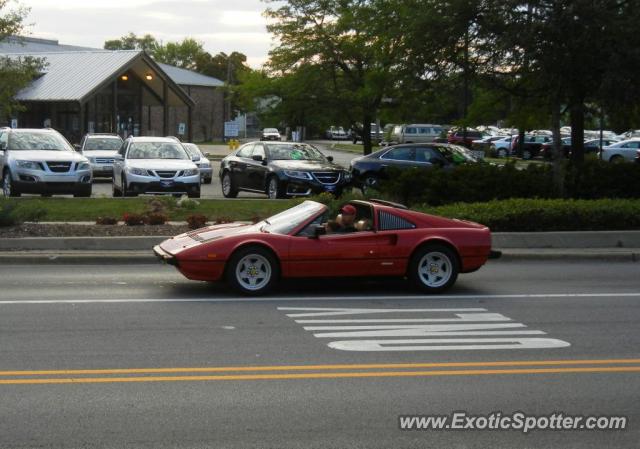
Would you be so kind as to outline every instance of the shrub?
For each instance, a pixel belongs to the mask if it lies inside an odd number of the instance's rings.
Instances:
[[[6,200],[2,200],[0,204],[0,227],[6,227],[13,226],[19,224],[19,220],[16,211],[16,205],[14,202],[10,202]]]
[[[163,213],[147,213],[144,217],[144,223],[148,225],[164,225],[168,220],[168,216]]]
[[[192,229],[197,229],[205,227],[207,221],[207,217],[203,215],[199,214],[192,214],[194,215],[189,215],[186,219],[189,228]]]
[[[46,216],[46,210],[43,208],[38,206],[25,209],[19,207],[17,202],[10,200],[2,199],[0,202],[0,227],[16,226],[26,221],[33,222],[39,221]]]
[[[182,196],[176,203],[177,207],[182,208],[180,209],[192,210],[196,209],[199,204],[200,204],[197,200],[190,199],[186,196]]]
[[[135,214],[125,213],[122,218],[122,219],[127,226],[139,226],[144,224],[145,222],[145,216],[141,214]]]
[[[227,217],[221,216],[223,217],[218,217],[214,220],[214,224],[221,224],[232,223],[237,220],[232,219],[234,218]]]
[[[623,230],[640,230],[640,200],[617,199],[583,200],[541,199],[511,199],[481,203],[459,203],[436,207],[420,206],[416,209],[427,213],[477,222],[485,225],[495,232],[576,231]]]
[[[109,217],[108,216],[104,217],[98,217],[96,220],[96,224],[99,225],[117,225],[118,223],[118,219],[113,217]]]

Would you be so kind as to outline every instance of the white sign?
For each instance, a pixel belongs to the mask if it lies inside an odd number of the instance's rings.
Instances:
[[[224,133],[225,137],[238,137],[239,135],[239,126],[237,122],[225,122],[224,127]]]
[[[178,135],[185,135],[186,131],[186,124],[184,123],[179,123],[178,128]]]
[[[15,119],[11,119],[11,128],[14,129],[18,128],[18,120],[14,118]]]
[[[543,330],[529,330],[525,324],[514,322],[509,318],[499,313],[490,313],[484,308],[420,309],[393,309],[281,307],[277,310],[296,312],[287,314],[317,338],[337,339],[326,344],[331,348],[339,350],[368,352],[377,351],[445,351],[468,350],[523,349],[546,349],[568,347],[570,343],[558,339],[537,337],[546,334]]]

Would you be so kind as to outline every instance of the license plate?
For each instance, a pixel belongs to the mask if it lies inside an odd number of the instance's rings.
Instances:
[[[161,181],[160,183],[162,187],[166,188],[173,187],[174,185],[174,181]]]
[[[336,186],[326,186],[326,190],[329,191],[334,191],[336,190]]]

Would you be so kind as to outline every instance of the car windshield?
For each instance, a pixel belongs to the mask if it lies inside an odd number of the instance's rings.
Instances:
[[[120,148],[122,144],[122,140],[117,138],[105,137],[103,138],[88,138],[85,144],[84,149],[86,151],[104,150],[111,151],[115,151]]]
[[[178,159],[182,160],[186,159],[190,159],[186,152],[180,144],[169,142],[136,142],[131,145],[127,157],[129,159]]]
[[[203,156],[199,148],[194,144],[183,144],[183,146],[189,155],[190,156],[196,156],[203,157]]]
[[[277,129],[273,128],[265,128],[264,131],[264,133],[279,133],[279,131]]]
[[[441,153],[447,161],[455,163],[474,162],[478,162],[478,159],[467,149],[461,146],[455,145],[451,145],[445,146],[439,148]]]
[[[327,209],[325,205],[312,201],[306,201],[301,204],[290,209],[284,211],[267,219],[262,222],[261,230],[265,232],[284,235],[290,234],[297,227],[322,211]]]
[[[323,154],[318,150],[310,145],[300,144],[287,144],[267,145],[270,160],[291,160],[324,161],[326,160]]]
[[[59,151],[74,151],[73,149],[64,138],[55,133],[33,132],[18,132],[10,134],[9,142],[9,149],[13,151],[18,150],[36,150]]]

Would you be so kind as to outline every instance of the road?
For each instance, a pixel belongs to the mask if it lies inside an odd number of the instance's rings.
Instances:
[[[495,261],[476,273],[461,276],[455,288],[443,296],[421,297],[400,280],[284,282],[269,298],[241,299],[223,286],[186,281],[168,265],[110,266],[0,266],[0,447],[227,448],[517,448],[636,448],[640,437],[640,293],[637,264],[607,262]],[[399,431],[398,415],[446,415],[463,410],[473,414],[524,412],[528,414],[625,415],[630,421],[626,431],[455,431]]]
[[[220,161],[212,161],[213,173],[212,184],[203,184],[201,187],[201,194],[202,198],[223,198],[220,181],[218,175],[220,165]],[[340,151],[334,151],[329,149],[330,141],[313,142],[321,149],[325,155],[334,157],[334,161],[347,169],[350,165],[350,161],[358,154]],[[110,179],[98,178],[94,182],[92,197],[112,197],[112,185]],[[202,146],[203,152],[213,151],[217,154],[227,154],[229,150],[222,146]],[[237,198],[263,198],[266,196],[247,192],[240,192]]]

